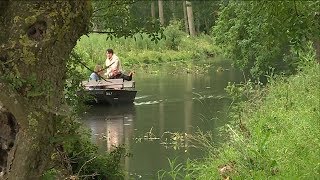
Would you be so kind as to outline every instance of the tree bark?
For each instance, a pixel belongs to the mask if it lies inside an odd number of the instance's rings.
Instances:
[[[47,167],[52,155],[54,145],[51,141],[57,132],[57,122],[61,121],[67,113],[64,107],[65,102],[63,92],[66,74],[66,62],[69,55],[79,37],[87,32],[87,25],[89,22],[91,14],[91,1],[75,1],[71,0],[51,1],[16,1],[6,0],[0,2],[0,78],[0,173],[0,179],[39,179]]]
[[[188,20],[186,6],[186,1],[183,1],[183,11],[184,17],[185,31],[187,34],[191,34],[189,33]]]
[[[153,20],[156,19],[155,12],[155,3],[153,0],[151,3],[151,15]]]
[[[200,21],[200,17],[198,13],[196,13],[196,21],[195,19],[196,23],[196,28],[195,29],[196,33],[200,33],[200,25],[201,27]]]
[[[171,0],[170,2],[171,6],[170,7],[172,14],[172,20],[176,20],[175,9],[175,5],[176,1],[175,0]]]
[[[187,13],[188,21],[189,31],[191,36],[195,36],[196,35],[195,30],[194,21],[193,14],[192,5],[191,1],[186,1]]]
[[[158,0],[159,15],[160,23],[163,27],[164,25],[164,21],[163,6],[163,0]]]

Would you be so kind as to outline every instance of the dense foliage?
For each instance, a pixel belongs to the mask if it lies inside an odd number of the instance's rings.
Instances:
[[[298,56],[297,48],[303,48],[310,41],[316,42],[319,38],[320,34],[320,17],[319,13],[320,5],[320,1],[231,1],[226,6],[222,6],[217,25],[213,27],[213,32],[217,45],[223,50],[226,57],[231,59],[235,65],[244,69],[250,69],[253,75],[259,76],[264,75],[269,72],[280,72],[288,74],[292,73],[297,66]]]
[[[153,38],[162,36],[158,36],[157,32],[161,32],[160,24],[158,16],[158,1],[149,0],[151,1],[140,0],[136,1],[132,0],[117,0],[115,1],[94,1],[93,5],[94,7],[94,12],[92,21],[93,25],[93,30],[102,31],[106,31],[118,37],[125,36],[132,36],[139,32],[145,32],[150,34]],[[220,1],[192,1],[194,12],[194,16],[196,27],[198,33],[204,32],[209,33],[210,29],[217,18]],[[164,27],[170,25],[170,20],[176,20],[180,21],[184,20],[183,1],[163,1],[164,17],[165,20]],[[153,2],[155,17],[152,17],[151,10],[151,5]]]
[[[107,34],[108,38],[119,37],[131,37],[138,33],[147,33],[152,40],[157,41],[163,36],[162,31],[160,24],[156,19],[152,19],[150,15],[148,16],[144,16],[140,13],[146,13],[149,11],[143,10],[141,12],[141,7],[147,7],[144,5],[151,4],[145,1],[123,0],[119,0],[115,1],[94,1],[93,4],[94,9],[93,13],[92,22],[92,32]],[[140,6],[135,5],[139,4]]]
[[[71,179],[83,179],[90,177],[93,179],[121,179],[123,176],[123,172],[120,164],[121,160],[125,153],[124,149],[122,146],[115,148],[115,150],[111,152],[99,152],[97,146],[92,142],[90,131],[86,128],[73,116],[68,118],[58,119],[56,125],[60,131],[53,135],[51,141],[55,146],[56,152],[51,156],[52,166],[45,174],[44,172],[42,179],[62,179],[66,178]]]

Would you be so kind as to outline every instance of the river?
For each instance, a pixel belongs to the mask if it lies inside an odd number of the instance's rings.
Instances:
[[[213,65],[208,72],[196,74],[189,73],[172,74],[161,68],[161,74],[155,75],[147,75],[136,73],[134,79],[136,83],[137,95],[133,105],[119,106],[110,107],[106,106],[96,106],[90,109],[83,118],[84,122],[92,131],[92,139],[99,146],[100,150],[105,150],[110,151],[116,146],[124,144],[131,156],[125,158],[123,164],[124,169],[127,172],[126,179],[157,179],[157,173],[161,170],[169,170],[169,163],[168,159],[179,162],[184,162],[188,159],[200,158],[205,154],[186,140],[186,135],[194,135],[199,129],[203,132],[211,132],[213,135],[213,139],[217,145],[224,140],[217,130],[229,121],[228,114],[230,107],[231,99],[227,95],[224,89],[230,81],[238,83],[242,81],[242,73],[232,68],[227,63],[221,62]]]

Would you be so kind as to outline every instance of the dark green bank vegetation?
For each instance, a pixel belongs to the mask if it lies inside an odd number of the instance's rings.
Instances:
[[[320,60],[320,19],[319,15],[320,3],[315,1],[301,1],[297,2],[289,1],[231,1],[221,7],[219,17],[213,29],[213,35],[216,45],[221,48],[224,57],[230,59],[236,67],[249,71],[252,78],[240,84],[230,84],[225,88],[233,101],[231,107],[229,115],[233,122],[221,127],[221,139],[229,139],[221,144],[215,144],[210,137],[210,132],[201,132],[202,135],[192,139],[207,152],[207,156],[201,159],[190,161],[185,164],[175,164],[170,160],[171,170],[159,173],[159,178],[164,179],[294,179],[317,179],[320,174],[319,138],[320,132],[320,68],[319,64]]]
[[[84,127],[80,120],[73,117],[61,120],[58,125],[61,131],[56,134],[52,138],[51,143],[55,144],[55,153],[52,154],[51,159],[51,163],[47,171],[42,175],[42,179],[48,180],[61,179],[107,179],[122,179],[124,174],[121,164],[122,159],[126,154],[124,146],[115,147],[112,152],[103,152],[99,151],[97,146],[92,142],[90,130]]]
[[[308,57],[302,61],[309,61],[306,65],[299,66],[300,72],[288,78],[281,76],[269,79],[268,85],[264,86],[263,88],[259,85],[249,82],[238,85],[230,84],[226,89],[234,100],[234,104],[230,115],[233,121],[220,129],[222,133],[220,138],[229,140],[227,142],[220,144],[213,143],[213,139],[210,139],[210,132],[205,133],[200,137],[193,138],[196,144],[207,152],[207,156],[197,160],[190,161],[185,164],[173,164],[170,170],[160,174],[161,179],[231,179],[315,179],[319,177],[320,171],[319,161],[320,145],[319,139],[320,133],[319,127],[320,109],[320,90],[319,76],[320,66],[315,61],[314,57]]]

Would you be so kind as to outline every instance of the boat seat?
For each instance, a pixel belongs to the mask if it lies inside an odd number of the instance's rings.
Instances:
[[[135,88],[135,81],[128,81],[124,80],[124,82],[123,87],[126,88]]]
[[[124,85],[123,79],[109,79],[105,80],[101,80],[95,81],[97,80],[82,81],[82,86],[84,86],[86,88],[100,87],[104,89],[121,89],[125,86]]]

